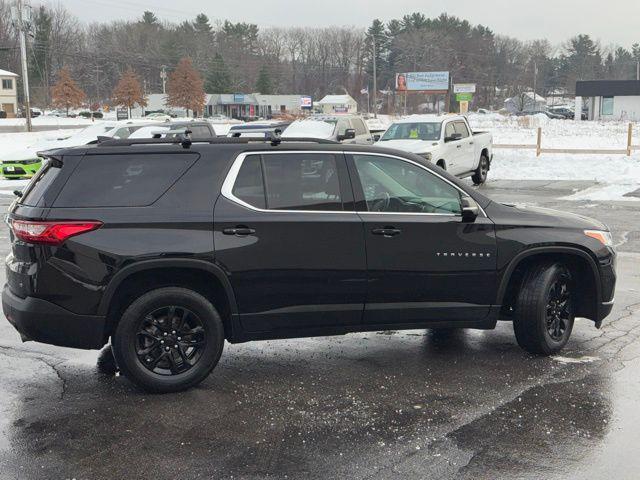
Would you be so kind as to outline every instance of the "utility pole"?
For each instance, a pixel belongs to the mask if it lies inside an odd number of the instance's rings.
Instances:
[[[27,62],[26,41],[26,34],[27,26],[25,23],[25,7],[22,0],[16,0],[15,15],[15,22],[19,35],[21,57],[22,79],[24,96],[26,127],[28,132],[32,132],[31,111]]]
[[[162,82],[162,93],[165,94],[166,94],[166,80],[167,78],[166,67],[167,69],[166,65],[162,65],[161,67],[161,71],[160,75]]]
[[[534,68],[533,89],[533,106],[534,110],[537,110],[537,99],[536,95],[537,83],[537,75],[538,73],[537,62],[534,61]]]
[[[377,54],[376,41],[375,34],[372,35],[373,43],[373,102],[374,118],[377,118]]]
[[[640,59],[638,62],[637,60],[636,76],[636,80],[640,81]]]

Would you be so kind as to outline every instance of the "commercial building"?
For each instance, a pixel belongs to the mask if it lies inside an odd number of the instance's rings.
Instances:
[[[15,117],[18,111],[17,94],[17,81],[18,75],[12,72],[0,69],[0,112],[2,117],[11,118]]]
[[[576,104],[583,103],[587,106],[589,120],[621,120],[640,121],[640,80],[597,80],[595,81],[577,81],[576,86]]]
[[[206,111],[208,116],[219,114],[232,118],[246,119],[257,118],[270,118],[275,115],[280,114],[289,114],[298,115],[311,108],[311,97],[304,95],[265,95],[258,93],[247,94],[239,93],[233,94],[212,94],[207,104]]]

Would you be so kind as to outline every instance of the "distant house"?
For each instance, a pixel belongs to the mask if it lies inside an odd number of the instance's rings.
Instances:
[[[505,100],[504,105],[505,109],[510,113],[527,112],[532,112],[546,110],[547,106],[547,102],[545,98],[532,92],[525,92]]]
[[[2,117],[12,118],[15,117],[18,110],[17,97],[17,88],[16,84],[18,75],[9,71],[0,69],[0,111],[3,112]]]
[[[358,105],[356,101],[349,95],[327,95],[319,101],[314,104],[320,107],[321,112],[326,114],[343,113],[357,113]]]
[[[623,120],[640,121],[640,80],[598,80],[596,81],[577,81],[576,86],[576,98],[577,102],[582,99],[588,110],[588,120]]]

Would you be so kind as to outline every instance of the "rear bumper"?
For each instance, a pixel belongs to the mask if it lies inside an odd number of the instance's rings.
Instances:
[[[76,314],[50,302],[32,297],[21,298],[12,293],[6,284],[2,293],[2,304],[4,313],[7,319],[22,336],[23,341],[33,340],[38,342],[60,346],[84,349],[99,349],[106,343],[104,334],[106,317]]]

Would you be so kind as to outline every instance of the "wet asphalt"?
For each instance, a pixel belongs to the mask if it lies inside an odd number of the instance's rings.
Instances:
[[[611,226],[619,253],[619,280],[614,311],[599,331],[588,320],[577,320],[569,346],[559,357],[544,358],[528,355],[517,346],[510,323],[500,322],[496,331],[461,331],[446,335],[424,330],[355,334],[345,336],[226,345],[220,364],[201,386],[180,394],[148,395],[138,390],[123,377],[102,373],[97,366],[99,352],[87,352],[22,342],[3,316],[0,327],[0,479],[159,479],[190,478],[279,479],[640,479],[640,211],[636,202],[568,202],[561,198],[593,184],[586,182],[536,182],[492,181],[482,189],[496,200],[558,208],[598,218]],[[0,255],[8,251],[6,228],[0,225]],[[2,212],[6,211],[10,196],[1,196]]]

